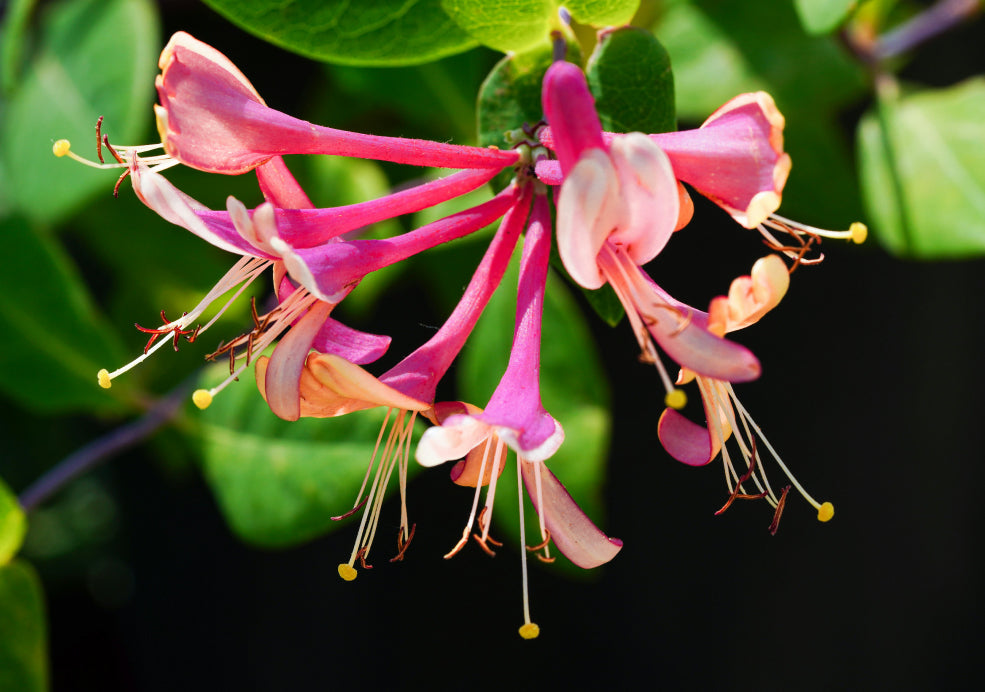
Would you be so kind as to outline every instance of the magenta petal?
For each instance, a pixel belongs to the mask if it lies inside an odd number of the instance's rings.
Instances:
[[[265,199],[270,202],[278,209],[310,209],[314,206],[300,185],[288,169],[282,157],[276,156],[256,168],[258,182]]]
[[[560,551],[577,566],[587,569],[599,566],[611,560],[619,551],[623,545],[621,540],[606,536],[579,507],[561,483],[545,465],[539,462],[521,461],[521,471],[527,492],[539,515],[543,518],[552,540]],[[539,465],[543,508],[538,503],[536,464]]]
[[[535,165],[535,172],[538,179],[545,184],[550,185],[560,185],[563,181],[563,176],[559,162],[555,160],[540,160]]]
[[[589,149],[606,149],[602,136],[602,129],[595,107],[594,99],[590,92],[583,72],[576,65],[566,62],[555,62],[546,72],[543,83],[542,102],[545,115],[554,135],[554,150],[565,174],[571,170],[584,152]]]
[[[391,337],[384,335],[377,335],[364,332],[351,328],[332,318],[328,317],[312,343],[312,348],[320,352],[333,354],[339,356],[352,363],[360,365],[374,362],[385,354],[391,342]]]
[[[675,459],[685,464],[693,466],[702,466],[707,464],[713,459],[712,446],[709,430],[705,427],[693,422],[675,410],[667,408],[663,411],[658,424],[658,436],[665,450]]]
[[[335,305],[319,301],[301,318],[279,342],[270,358],[265,375],[265,393],[268,404],[275,414],[284,420],[297,420],[300,416],[300,379],[307,355],[325,320]]]

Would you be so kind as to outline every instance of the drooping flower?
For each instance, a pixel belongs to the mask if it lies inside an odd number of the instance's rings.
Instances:
[[[278,345],[273,354],[269,403],[276,414],[287,420],[299,417],[297,385],[306,355],[313,348],[338,355],[358,363],[372,362],[384,352],[390,338],[362,334],[331,319],[330,312],[366,274],[402,260],[424,249],[478,230],[503,215],[513,202],[505,193],[486,203],[390,240],[341,241],[337,236],[363,224],[434,204],[486,175],[467,170],[438,182],[395,194],[392,206],[385,198],[347,208],[276,210],[269,201],[250,214],[241,203],[230,197],[227,212],[214,213],[170,184],[163,176],[147,168],[134,156],[132,179],[139,199],[165,219],[189,230],[215,246],[243,256],[198,305],[181,318],[152,330],[155,334],[196,336],[217,319],[194,331],[191,326],[211,303],[235,287],[237,291],[227,305],[266,269],[272,266],[280,305],[264,317],[256,316],[253,330],[219,350],[230,354],[231,370],[229,379],[211,390],[196,392],[196,403],[204,407],[218,391],[234,380],[259,352],[290,327],[290,332]],[[135,366],[163,344],[163,340],[132,363],[111,373],[100,371],[100,385],[109,386],[112,379]],[[303,195],[289,185],[293,178],[283,177],[276,184],[279,197]],[[245,363],[237,370],[235,348],[246,346]]]
[[[476,535],[477,542],[488,552],[489,530],[495,495],[496,481],[504,466],[507,446],[517,454],[518,483],[522,479],[540,518],[541,543],[532,550],[544,549],[544,558],[550,559],[547,545],[553,539],[558,548],[577,565],[590,569],[612,559],[621,547],[622,542],[605,536],[580,509],[544,463],[560,446],[564,438],[562,426],[543,408],[540,396],[539,373],[543,304],[550,256],[550,211],[545,194],[538,194],[535,199],[521,260],[514,341],[507,369],[484,411],[464,406],[462,412],[443,411],[437,425],[426,430],[417,447],[416,458],[423,465],[430,466],[465,457],[453,474],[455,482],[477,487],[472,509],[460,541],[447,557],[456,553],[468,540],[476,514],[481,486],[488,484],[485,505],[480,515],[481,535]],[[519,633],[525,638],[537,637],[540,628],[530,620],[522,500],[521,490],[520,513],[524,621]]]
[[[558,62],[550,67],[544,79],[543,108],[553,133],[553,144],[562,176],[557,209],[557,232],[560,257],[573,280],[591,290],[609,283],[624,306],[645,358],[655,363],[671,402],[683,405],[680,392],[675,390],[655,348],[654,341],[678,363],[702,374],[728,381],[747,381],[759,376],[759,363],[748,350],[709,332],[694,317],[695,311],[662,291],[640,267],[658,254],[678,226],[681,206],[677,181],[667,155],[650,138],[636,132],[606,143],[583,72],[573,64]]]
[[[299,415],[307,417],[333,417],[378,406],[388,407],[387,421],[394,420],[391,432],[384,437],[386,421],[379,440],[388,440],[381,455],[374,454],[367,469],[366,479],[350,514],[366,504],[352,553],[348,561],[339,565],[339,574],[345,581],[356,578],[355,564],[357,559],[364,568],[376,531],[384,490],[394,468],[398,469],[402,503],[400,557],[411,535],[406,513],[406,475],[413,425],[419,412],[433,418],[437,384],[452,365],[505,272],[530,207],[530,191],[512,184],[496,198],[510,201],[498,230],[454,311],[431,339],[381,376],[376,377],[352,362],[333,354],[312,353],[307,359],[299,380]],[[257,384],[262,394],[270,401],[272,359],[261,357],[256,364]],[[365,502],[362,495],[374,465],[373,481]]]
[[[804,253],[803,242],[793,249],[785,247],[771,234],[770,229],[799,238],[822,237],[848,239],[858,243],[865,242],[866,232],[864,225],[856,222],[848,231],[830,231],[801,224],[775,214],[781,203],[783,189],[791,168],[791,160],[783,145],[785,120],[769,94],[760,91],[738,95],[719,108],[697,129],[650,134],[649,138],[668,156],[675,178],[688,184],[724,209],[743,227],[759,230],[777,248],[802,261]],[[562,179],[561,165],[554,161],[540,161],[536,167],[537,176],[547,184],[559,184]],[[549,127],[539,131],[540,140],[549,148],[555,148],[556,131]],[[627,136],[604,132],[604,141],[609,144]]]
[[[677,380],[679,385],[695,379],[700,392],[707,422],[704,427],[695,423],[669,407],[662,413],[658,426],[658,435],[664,447],[675,459],[692,466],[707,465],[721,452],[725,469],[725,477],[730,496],[722,512],[736,499],[765,498],[776,510],[770,532],[776,531],[790,485],[777,494],[770,485],[763,466],[764,448],[805,499],[817,510],[819,521],[827,521],[835,514],[831,502],[818,503],[797,481],[737,397],[730,383],[684,371]],[[711,301],[707,318],[708,329],[716,333],[723,334],[752,325],[780,302],[789,287],[789,271],[779,255],[769,255],[754,263],[751,274],[734,279],[727,296],[720,296]],[[734,435],[741,457],[741,466],[734,463],[725,443]],[[754,485],[759,493],[748,492],[746,484]]]
[[[183,32],[174,34],[160,56],[159,65],[161,72],[156,81],[160,104],[155,109],[161,141],[167,154],[188,166],[212,172],[235,174],[246,172],[275,156],[287,154],[328,154],[382,160],[415,165],[452,168],[502,168],[516,164],[517,152],[354,133],[316,125],[287,115],[268,107],[245,76],[219,51]]]

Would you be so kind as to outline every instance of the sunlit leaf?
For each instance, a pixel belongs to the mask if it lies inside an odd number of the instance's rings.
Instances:
[[[552,50],[547,47],[504,57],[488,75],[480,90],[478,100],[478,124],[479,142],[481,146],[497,146],[505,149],[513,145],[507,140],[504,134],[526,125],[535,125],[544,118],[541,100],[541,85],[544,74],[552,61]]]
[[[92,304],[88,292],[78,277],[75,269],[58,244],[37,231],[23,219],[11,218],[0,222],[0,229],[8,256],[13,259],[0,274],[0,318],[7,327],[0,363],[4,376],[0,381],[0,390],[32,409],[47,412],[83,409],[105,410],[118,404],[112,394],[120,391],[118,387],[110,392],[98,388],[96,374],[100,368],[122,361],[121,350]]]
[[[858,4],[858,0],[794,0],[794,4],[803,26],[808,33],[815,34],[827,33],[834,30],[854,8]]]
[[[892,94],[881,99],[879,111],[866,114],[859,131],[859,154],[865,202],[877,237],[891,252],[925,259],[978,256],[985,252],[985,143],[982,139],[981,115],[985,110],[985,79],[976,78],[947,89],[928,90],[895,98]]]
[[[602,497],[610,429],[609,394],[599,355],[593,343],[582,314],[570,293],[558,277],[551,275],[548,282],[544,310],[544,337],[541,349],[541,387],[544,406],[564,427],[566,438],[563,445],[547,464],[589,516],[600,523],[605,515]],[[465,400],[480,406],[485,405],[506,369],[513,337],[517,273],[515,261],[483,315],[464,350],[458,372],[459,388]],[[517,539],[507,541],[511,545],[517,545],[519,529],[515,490],[515,469],[511,463],[503,473],[501,496],[496,505],[495,522]],[[535,536],[537,532],[530,528],[527,536]]]
[[[648,133],[672,131],[676,129],[674,98],[674,83],[669,54],[651,32],[633,27],[627,27],[601,33],[597,47],[588,61],[586,73],[604,129],[608,131],[623,132],[638,131]]]
[[[384,411],[370,410],[330,420],[306,419],[290,422],[279,419],[270,411],[254,384],[252,368],[236,383],[221,392],[209,408],[202,412],[199,435],[207,480],[230,527],[243,541],[269,547],[283,547],[299,543],[359,519],[358,515],[346,522],[333,522],[330,517],[343,514],[351,509],[374,449]],[[220,366],[210,371],[207,380],[213,385],[229,372]],[[396,478],[392,478],[390,488],[395,495]],[[418,467],[412,462],[411,471]]]
[[[48,689],[48,672],[46,632],[43,592],[37,574],[29,564],[21,560],[0,566],[0,690],[22,692],[42,692]]]
[[[639,0],[563,0],[559,4],[565,7],[579,23],[602,27],[607,26],[617,26],[628,23],[636,12],[640,4]]]
[[[420,0],[408,3],[404,0],[377,0],[373,2],[355,3],[345,0],[253,0],[249,3],[238,0],[205,0],[207,4],[235,24],[259,37],[284,48],[314,59],[340,64],[385,66],[421,64],[475,47],[476,41],[447,14],[441,0]]]
[[[0,568],[8,563],[18,551],[22,543],[26,530],[26,521],[24,513],[19,504],[16,497],[0,478]]]
[[[38,50],[17,89],[11,94],[0,128],[0,158],[6,171],[9,204],[34,220],[55,221],[79,206],[90,195],[112,183],[104,173],[86,168],[66,158],[58,159],[52,155],[52,142],[67,137],[82,156],[95,159],[95,124],[98,116],[105,116],[104,129],[116,143],[135,143],[151,122],[151,107],[157,55],[160,50],[157,13],[151,0],[83,0],[56,4],[49,11]]]
[[[502,3],[488,2],[484,0],[442,0],[442,6],[452,19],[480,43],[504,52],[528,50],[540,44],[549,44],[551,28],[559,26],[556,3],[552,0],[516,0],[505,7]]]

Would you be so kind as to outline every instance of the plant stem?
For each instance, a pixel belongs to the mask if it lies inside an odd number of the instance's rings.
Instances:
[[[29,512],[58,492],[71,481],[121,452],[143,441],[174,417],[186,401],[200,374],[196,373],[177,386],[168,394],[157,401],[141,418],[117,428],[68,455],[26,489],[19,498],[19,503],[25,512]]]
[[[883,60],[905,53],[918,45],[943,33],[976,14],[982,10],[982,0],[940,0],[936,4],[880,37],[871,51],[876,59]]]

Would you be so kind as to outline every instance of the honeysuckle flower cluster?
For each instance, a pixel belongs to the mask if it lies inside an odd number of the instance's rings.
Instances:
[[[386,489],[395,473],[402,503],[396,560],[402,560],[416,530],[407,511],[407,472],[412,459],[429,468],[450,461],[453,482],[476,490],[460,541],[444,557],[452,557],[473,539],[490,555],[497,544],[489,535],[497,482],[513,453],[520,488],[525,488],[538,514],[536,545],[527,546],[520,497],[524,639],[539,634],[528,609],[526,552],[551,562],[550,543],[579,567],[592,568],[613,560],[623,543],[606,535],[583,513],[547,464],[565,440],[563,425],[543,407],[539,381],[542,316],[552,241],[571,280],[590,290],[609,284],[623,305],[645,361],[653,364],[666,393],[657,435],[670,455],[688,465],[705,465],[721,454],[729,493],[726,507],[738,498],[764,498],[775,507],[774,532],[790,486],[775,493],[765,476],[762,447],[826,522],[833,514],[831,503],[818,503],[800,487],[735,395],[732,385],[759,377],[759,359],[724,335],[756,322],[785,296],[792,267],[818,259],[807,255],[822,235],[863,240],[864,226],[833,234],[775,216],[792,162],[783,149],[783,118],[767,93],[743,94],[728,102],[696,130],[645,135],[604,133],[581,68],[562,60],[550,66],[543,81],[544,124],[512,151],[347,132],[306,122],[268,107],[247,79],[220,51],[178,32],[161,53],[155,111],[161,142],[151,146],[114,146],[97,130],[98,164],[79,158],[62,139],[54,151],[98,167],[123,169],[140,201],[160,216],[239,258],[199,303],[179,318],[142,331],[150,335],[142,355],[116,371],[101,370],[97,379],[103,388],[166,344],[197,340],[250,284],[270,269],[276,306],[262,315],[253,307],[253,325],[208,356],[229,358],[229,378],[192,398],[201,409],[253,364],[258,388],[274,414],[286,420],[337,417],[380,406],[388,410],[361,488],[345,517],[362,513],[352,552],[337,571],[347,581],[368,567]],[[332,318],[333,310],[371,273],[498,223],[498,227],[456,308],[434,335],[388,371],[377,375],[367,369],[389,349],[390,337],[357,331]],[[723,207],[741,226],[759,229],[774,250],[703,312],[680,302],[664,291],[644,269],[690,221],[694,208],[684,183]],[[502,278],[523,236],[514,335],[507,369],[489,402],[438,401],[435,394]],[[286,154],[322,154],[363,158],[455,170],[443,178],[355,205],[317,209],[283,162]],[[161,172],[177,163],[224,176],[254,172],[265,201],[252,210],[231,196],[223,209],[211,210],[171,184]],[[365,239],[351,233],[372,223],[425,209],[484,186],[505,169],[514,172],[511,182],[489,201],[388,239]],[[697,384],[708,422],[701,426],[678,412],[687,402],[681,386]],[[419,414],[433,424],[414,445],[414,426]],[[213,303],[233,291],[204,326],[198,322]],[[665,356],[681,367],[675,381],[666,370]],[[732,436],[740,450],[737,458],[725,446]],[[776,238],[777,231],[793,238],[786,246]]]

